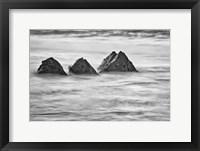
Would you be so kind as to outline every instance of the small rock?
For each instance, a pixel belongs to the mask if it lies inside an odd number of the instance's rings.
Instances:
[[[98,74],[95,70],[88,62],[86,59],[81,58],[77,60],[76,61],[73,65],[74,66],[69,66],[69,72],[75,74]]]
[[[117,53],[115,51],[111,51],[113,52],[104,59],[103,60],[101,64],[97,69],[100,71],[106,69],[104,68],[108,68],[107,67],[112,60],[117,56]]]
[[[116,71],[121,72],[138,72],[132,63],[128,58],[124,52],[121,51],[117,54],[116,52],[112,52],[109,56],[104,59],[102,63],[98,68],[99,71],[102,72]]]
[[[58,74],[63,75],[67,75],[63,69],[63,68],[59,62],[52,57],[51,57],[43,61],[42,62],[42,63],[38,69],[37,72],[40,74],[45,73]]]

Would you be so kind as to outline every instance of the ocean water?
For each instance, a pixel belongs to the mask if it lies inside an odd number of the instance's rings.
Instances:
[[[139,31],[126,31],[122,30],[114,31],[109,30],[99,31],[81,30],[77,31],[59,30],[36,30],[30,32],[30,121],[170,121],[170,35],[170,31],[166,30],[162,31],[147,31],[143,30]],[[120,72],[104,73],[97,76],[79,75],[68,76],[45,74],[37,74],[37,70],[42,60],[53,57],[60,62],[60,63],[68,74],[68,66],[72,65],[78,58],[83,57],[96,69],[101,63],[104,58],[113,51],[124,51],[139,72],[138,73],[132,72],[126,73]]]

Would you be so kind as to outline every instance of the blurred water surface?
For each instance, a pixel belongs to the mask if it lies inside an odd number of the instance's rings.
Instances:
[[[54,31],[53,30],[43,31],[36,30],[31,32],[30,37],[30,121],[170,121],[170,42],[169,31],[146,32],[142,30],[137,32],[127,30],[125,35],[123,31],[106,31],[99,33],[96,30],[87,32],[85,30],[72,32]],[[65,76],[45,74],[40,75],[36,73],[37,69],[43,60],[49,57],[53,57],[60,62],[66,72],[68,72],[68,66],[73,64],[78,58],[82,57],[86,58],[91,65],[96,69],[102,61],[112,51],[122,51],[126,53],[128,57],[139,71],[138,73],[124,73],[120,72],[100,74],[99,76]]]

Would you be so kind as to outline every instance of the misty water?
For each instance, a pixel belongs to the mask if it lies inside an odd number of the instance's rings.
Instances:
[[[143,30],[137,31],[133,30],[102,30],[94,30],[90,31],[84,30],[73,31],[63,30],[34,30],[30,32],[30,121],[170,121],[170,35],[168,30],[161,31]],[[43,60],[53,56],[59,62],[68,74],[68,66],[72,65],[79,58],[83,57],[97,70],[103,59],[113,51],[123,51],[139,72],[120,72],[104,73],[97,76],[79,75],[67,76],[47,74],[37,74],[37,70]]]

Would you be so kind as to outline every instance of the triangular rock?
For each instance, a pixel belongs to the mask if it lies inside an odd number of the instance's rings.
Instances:
[[[51,57],[43,61],[42,62],[42,63],[38,69],[37,72],[41,74],[42,73],[49,73],[54,74],[67,75],[63,69],[63,68],[59,62],[52,57]]]
[[[106,67],[107,69],[107,67],[112,60],[117,56],[117,53],[114,51],[113,50],[111,54],[110,54],[104,59],[103,60],[101,64],[98,68],[99,71],[104,70]]]
[[[69,67],[69,72],[75,74],[97,74],[97,73],[94,68],[90,65],[86,59],[80,58],[73,64],[74,65]]]
[[[98,68],[99,71],[102,72],[116,71],[123,72],[138,72],[132,63],[128,58],[124,52],[120,51],[117,55],[116,52],[112,52],[109,56],[104,59],[102,63]]]

